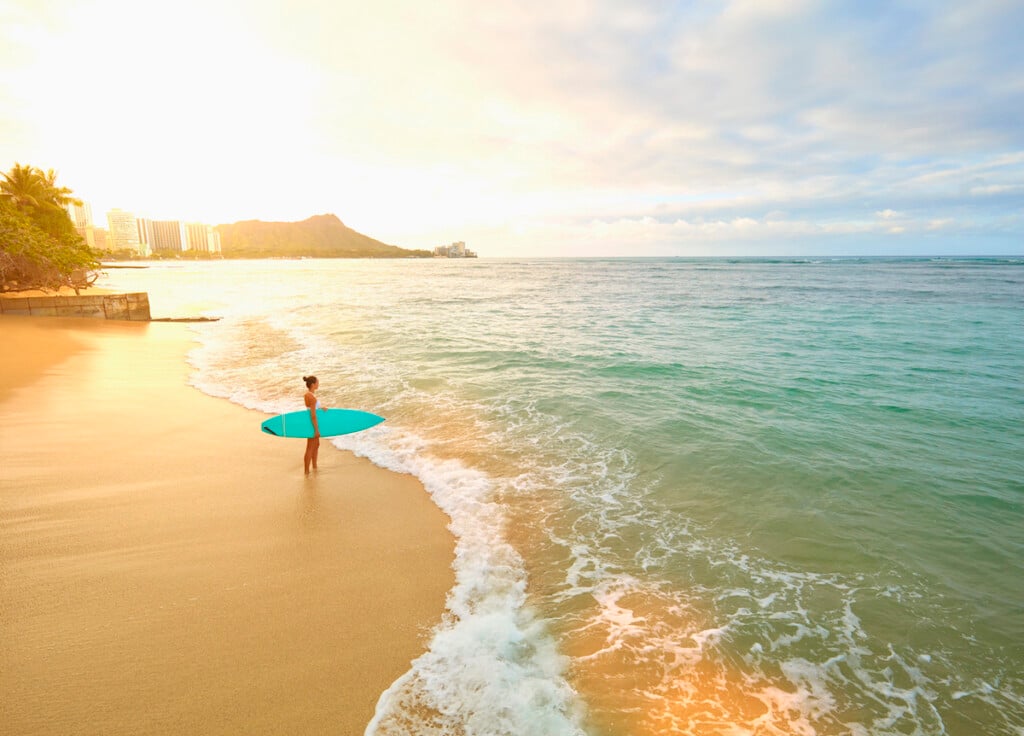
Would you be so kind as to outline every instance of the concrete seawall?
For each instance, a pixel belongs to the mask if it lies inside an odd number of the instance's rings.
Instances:
[[[137,293],[82,296],[22,297],[0,298],[0,314],[43,316],[80,317],[134,321],[150,321],[151,317],[148,293]]]

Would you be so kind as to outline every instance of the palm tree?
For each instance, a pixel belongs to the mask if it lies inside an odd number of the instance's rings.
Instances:
[[[43,173],[39,168],[36,171],[42,180],[43,185],[47,190],[45,195],[47,200],[58,207],[63,208],[68,204],[72,204],[80,206],[83,204],[81,200],[71,196],[73,192],[69,187],[58,186],[56,182],[57,174],[52,168]]]
[[[36,168],[15,163],[10,172],[3,174],[4,179],[0,184],[0,195],[10,199],[21,208],[37,208],[42,206],[47,199],[47,186],[40,171]]]
[[[53,289],[65,283],[80,288],[75,279],[75,271],[94,272],[100,265],[96,255],[76,232],[65,206],[71,204],[82,205],[81,201],[74,198],[71,189],[57,185],[57,173],[52,169],[46,171],[17,163],[9,172],[0,174],[0,228],[5,231],[0,246],[0,291],[7,290],[13,284],[19,289],[44,287]]]
[[[45,172],[37,168],[16,163],[10,172],[3,174],[4,180],[0,182],[0,196],[4,196],[14,201],[19,207],[32,209],[53,210],[63,209],[67,204],[82,205],[81,200],[73,197],[71,189],[58,185],[56,181],[57,174],[52,168]]]

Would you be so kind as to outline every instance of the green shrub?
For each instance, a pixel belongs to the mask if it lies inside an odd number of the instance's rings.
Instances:
[[[100,266],[97,255],[77,233],[64,205],[75,200],[71,198],[71,190],[56,185],[55,173],[16,164],[0,183],[0,291],[35,289],[56,289],[63,285],[72,285],[72,275],[86,274],[82,281],[89,280],[87,274]]]

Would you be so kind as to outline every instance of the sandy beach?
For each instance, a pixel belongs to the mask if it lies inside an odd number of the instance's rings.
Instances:
[[[302,477],[303,441],[272,438],[257,431],[263,415],[205,395],[187,385],[190,334],[184,325],[123,323],[84,319],[2,317],[0,325],[0,607],[0,731],[12,734],[361,734],[379,697],[422,651],[431,627],[439,621],[452,580],[453,543],[446,520],[416,479],[380,469],[324,443],[317,475]]]

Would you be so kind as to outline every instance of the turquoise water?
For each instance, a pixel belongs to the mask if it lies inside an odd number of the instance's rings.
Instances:
[[[302,397],[300,376],[315,372],[328,403],[387,415],[386,425],[335,441],[383,466],[415,474],[450,518],[457,538],[456,586],[429,650],[381,699],[371,733],[503,734],[1024,734],[1024,258],[946,259],[299,261],[167,264],[142,271],[110,271],[104,286],[149,290],[155,315],[217,314],[222,321],[196,327],[195,384],[203,390],[267,412],[293,410]]]

